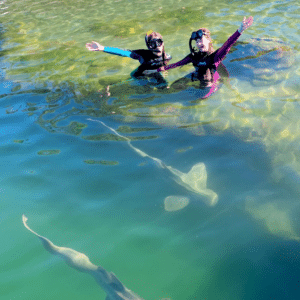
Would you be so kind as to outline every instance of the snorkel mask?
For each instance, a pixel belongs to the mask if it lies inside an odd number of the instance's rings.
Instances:
[[[190,52],[193,54],[197,51],[196,50],[193,46],[192,48],[192,41],[194,40],[196,41],[197,39],[201,39],[203,35],[204,35],[210,38],[210,34],[208,30],[203,28],[204,29],[200,29],[197,31],[192,32],[192,34],[190,38],[189,43]]]
[[[147,44],[148,48],[150,48],[152,50],[156,49],[156,48],[161,46],[163,43],[164,42],[160,39],[154,39],[150,40]]]
[[[200,39],[201,39],[203,35],[206,35],[206,32],[201,29],[200,30],[193,32],[191,36],[191,39],[195,40]]]
[[[154,50],[162,45],[163,45],[163,40],[160,34],[156,33],[151,30],[149,31],[148,31],[145,37],[145,41],[147,46],[150,50]]]

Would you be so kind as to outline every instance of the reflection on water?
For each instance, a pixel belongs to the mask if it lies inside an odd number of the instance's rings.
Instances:
[[[1,15],[0,149],[1,155],[0,174],[1,218],[3,225],[1,255],[4,268],[1,277],[1,297],[9,299],[81,299],[107,296],[95,284],[45,253],[20,228],[18,219],[25,212],[42,232],[52,231],[56,241],[62,240],[68,248],[88,254],[92,261],[114,271],[123,283],[146,299],[296,299],[299,292],[299,180],[300,176],[299,95],[299,5],[298,1],[246,3],[241,7],[237,1],[232,3],[188,1],[94,1],[29,1],[0,1]],[[133,49],[144,49],[144,35],[150,28],[164,35],[166,51],[177,61],[188,54],[188,40],[192,31],[201,27],[209,27],[216,49],[236,29],[243,15],[254,15],[254,24],[232,49],[224,62],[227,71],[218,90],[207,99],[203,99],[196,88],[163,89],[151,83],[151,79],[133,80],[129,75],[139,64],[129,59],[86,51],[86,41],[95,40],[109,46]],[[191,72],[192,65],[169,71],[166,79],[170,86]],[[111,125],[107,129],[90,119]]]
[[[233,51],[238,51],[236,58],[232,58],[230,54],[228,57],[229,63],[229,73],[233,76],[237,76],[242,80],[250,81],[252,85],[257,86],[275,85],[287,79],[288,73],[292,71],[291,68],[295,63],[295,51],[287,44],[280,40],[272,38],[253,38],[246,42],[238,43],[233,46]]]

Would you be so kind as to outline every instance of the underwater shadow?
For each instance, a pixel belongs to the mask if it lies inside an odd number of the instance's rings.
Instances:
[[[272,240],[272,242],[264,237],[259,237],[249,244],[237,247],[228,254],[222,255],[219,260],[213,267],[210,280],[211,283],[218,282],[217,288],[214,284],[210,284],[205,287],[205,294],[214,296],[210,299],[232,299],[230,298],[249,300],[255,299],[260,300],[270,299],[279,300],[298,299],[300,287],[298,272],[300,266],[299,247],[298,243],[290,241],[283,241],[279,239]],[[223,245],[228,248],[233,249],[230,245]]]

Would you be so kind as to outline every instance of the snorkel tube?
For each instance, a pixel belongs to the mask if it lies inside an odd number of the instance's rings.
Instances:
[[[145,42],[148,49],[149,47],[148,44],[149,46],[148,39],[148,33],[146,33],[145,38]]]
[[[196,48],[192,47],[192,42],[194,39],[193,40],[192,35],[189,40],[189,46],[191,54],[194,55],[195,53],[195,49]]]
[[[192,41],[195,40],[195,42],[198,38],[201,39],[203,35],[204,34],[205,34],[201,28],[197,31],[192,32],[189,42],[189,46],[191,54],[194,55],[195,55],[196,52],[194,47],[192,47]]]
[[[148,49],[149,49],[149,38],[151,41],[152,37],[152,35],[153,37],[156,33],[152,30],[148,30],[146,33],[145,38],[145,42]]]

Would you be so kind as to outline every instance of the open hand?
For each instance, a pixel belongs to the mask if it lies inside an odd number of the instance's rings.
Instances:
[[[248,28],[253,24],[253,18],[251,15],[250,17],[246,19],[246,17],[244,17],[243,21],[239,29],[237,30],[241,33]]]
[[[104,50],[104,46],[103,46],[98,43],[94,41],[91,42],[93,43],[88,43],[86,44],[86,48],[90,51],[102,51]]]

